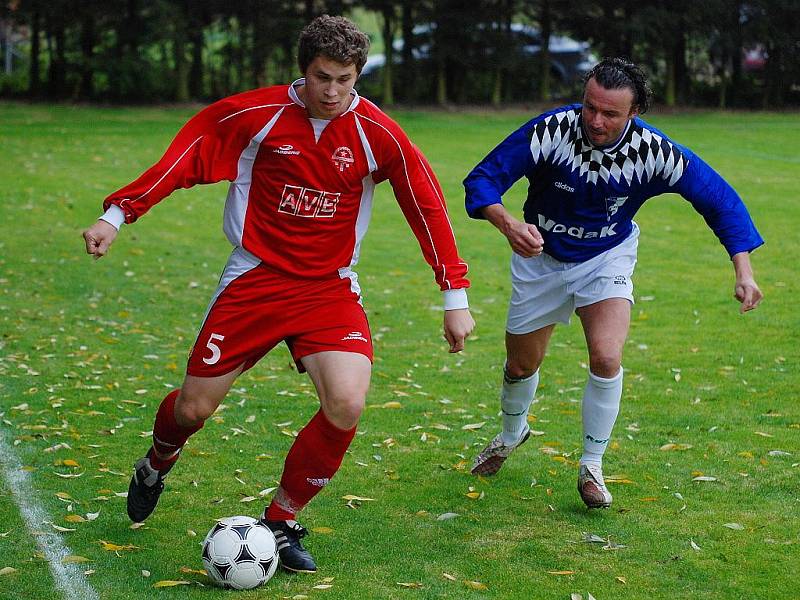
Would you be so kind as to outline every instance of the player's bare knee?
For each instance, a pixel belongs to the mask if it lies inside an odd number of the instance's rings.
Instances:
[[[338,428],[346,430],[351,429],[357,425],[364,407],[364,401],[360,398],[329,398],[323,407],[323,411],[330,422]]]
[[[539,367],[541,361],[530,360],[528,361],[508,361],[505,366],[505,375],[512,379],[525,379],[533,375]]]
[[[209,398],[195,394],[186,394],[182,392],[175,404],[175,419],[178,424],[184,427],[194,427],[202,424],[215,412],[218,403]]]
[[[621,357],[617,355],[602,355],[600,356],[593,356],[590,360],[590,370],[595,376],[605,378],[613,378],[618,374],[621,366]]]

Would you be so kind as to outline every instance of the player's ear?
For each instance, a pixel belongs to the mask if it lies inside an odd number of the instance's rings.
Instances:
[[[639,105],[637,104],[632,104],[629,114],[629,118],[632,119],[639,115]]]

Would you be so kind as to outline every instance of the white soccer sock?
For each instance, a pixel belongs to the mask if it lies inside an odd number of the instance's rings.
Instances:
[[[602,459],[612,432],[619,410],[622,392],[623,370],[621,367],[619,373],[612,378],[605,378],[599,377],[590,372],[584,394],[582,406],[583,440],[583,454],[580,459],[580,464],[593,463],[602,465]]]
[[[539,374],[538,369],[534,374],[526,378],[518,379],[509,378],[505,371],[501,394],[501,405],[503,426],[502,437],[503,443],[507,445],[515,445],[523,435],[527,421],[528,410],[533,401],[539,380]]]

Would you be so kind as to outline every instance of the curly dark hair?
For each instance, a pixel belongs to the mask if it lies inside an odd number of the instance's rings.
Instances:
[[[629,88],[633,93],[633,104],[641,115],[645,113],[650,106],[652,91],[648,84],[646,75],[639,66],[625,58],[617,57],[603,59],[584,76],[584,85],[593,77],[604,89],[616,89]]]
[[[356,68],[357,73],[360,73],[367,59],[370,42],[368,36],[357,28],[355,24],[346,17],[322,15],[316,18],[303,29],[299,37],[298,50],[298,64],[302,73],[305,73],[309,65],[316,57],[321,55],[346,65],[353,64]]]

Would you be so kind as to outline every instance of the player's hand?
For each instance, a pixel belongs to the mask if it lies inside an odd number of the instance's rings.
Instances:
[[[740,309],[740,313],[744,313],[751,310],[755,309],[763,298],[763,294],[752,277],[746,278],[737,278],[734,291],[735,298],[741,303]]]
[[[535,225],[515,220],[511,220],[503,230],[513,251],[523,257],[528,258],[538,256],[542,253],[544,241],[538,229]]]
[[[444,337],[450,346],[449,353],[457,353],[464,349],[465,340],[470,334],[475,326],[475,322],[468,309],[462,309],[446,310],[444,317]]]
[[[744,313],[757,307],[763,297],[762,293],[755,281],[751,264],[748,252],[741,252],[732,256],[732,260],[735,273],[735,279],[734,296],[741,304],[740,309],[740,313]]]
[[[93,255],[96,260],[106,255],[110,246],[116,237],[118,232],[114,226],[103,220],[99,220],[82,234],[85,242],[87,254]]]

